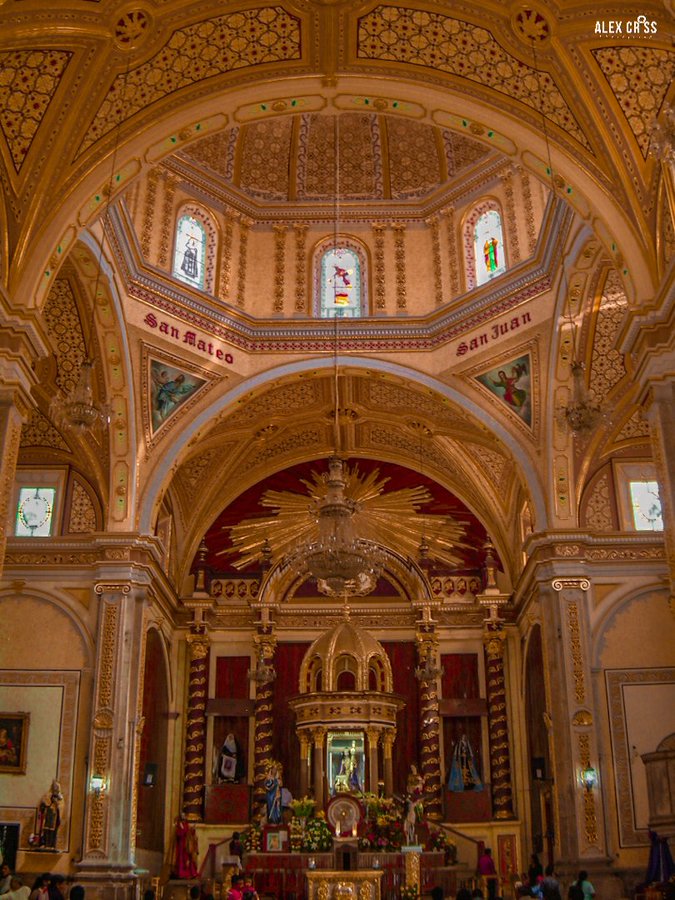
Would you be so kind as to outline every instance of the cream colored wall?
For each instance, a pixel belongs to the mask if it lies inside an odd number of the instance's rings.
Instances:
[[[656,588],[646,591],[638,585],[647,578],[634,575],[628,592],[625,585],[620,597],[615,595],[603,603],[603,617],[597,621],[595,687],[601,717],[602,753],[600,772],[608,813],[607,820],[610,831],[610,848],[616,855],[618,866],[645,867],[648,851],[646,832],[649,816],[645,771],[640,755],[656,748],[660,740],[675,730],[675,679],[668,672],[675,672],[675,616],[669,607],[667,593]],[[620,703],[610,707],[607,670],[618,674],[622,681]],[[635,847],[635,840],[626,837],[628,829],[619,825],[620,821],[628,822],[645,843]],[[634,846],[620,846],[621,840]]]
[[[226,219],[220,203],[204,201],[191,195],[181,185],[167,201],[166,180],[159,169],[154,169],[138,184],[134,184],[126,194],[127,209],[141,247],[147,249],[147,261],[170,273],[173,250],[173,226],[165,220],[167,207],[172,207],[175,217],[185,202],[198,203],[216,222],[220,244],[218,254],[215,295],[221,300],[258,318],[280,316],[291,319],[296,314],[296,288],[298,281],[295,232],[290,225],[283,235],[283,271],[278,269],[276,257],[276,236],[270,224],[253,225],[248,228],[245,267],[240,268],[242,225],[241,218],[234,217],[229,260],[223,254],[223,241],[226,230]],[[501,206],[510,267],[529,258],[532,233],[538,236],[548,193],[535,178],[529,176],[529,196],[526,201],[523,179],[515,172],[506,179],[512,193],[511,207],[507,201],[504,181],[499,176],[472,188],[471,193],[454,198],[454,247],[450,246],[451,234],[444,214],[439,215],[438,238],[443,305],[459,295],[450,288],[457,275],[460,295],[465,289],[464,222],[476,205],[488,198],[496,200]],[[404,300],[399,308],[400,285],[397,267],[395,232],[389,223],[384,230],[385,310],[376,310],[374,270],[375,242],[371,222],[352,222],[346,209],[338,222],[339,233],[363,243],[368,256],[368,281],[369,311],[374,314],[424,316],[438,308],[432,229],[428,221],[410,222],[404,227]],[[335,224],[327,222],[308,226],[305,244],[305,313],[311,316],[313,308],[313,284],[312,255],[317,243],[334,234]],[[283,312],[275,311],[277,280],[282,286]],[[515,254],[514,231],[517,236],[519,255]],[[373,210],[373,222],[378,219],[377,210]],[[453,277],[450,270],[462,269]]]
[[[34,827],[36,806],[55,778],[60,780],[64,796],[64,816],[57,840],[58,849],[66,851],[48,862],[52,871],[69,872],[71,856],[79,854],[89,723],[92,670],[91,649],[88,645],[89,617],[96,614],[82,603],[60,596],[57,589],[51,597],[26,594],[0,596],[0,620],[2,624],[0,639],[0,708],[7,712],[21,711],[31,714],[26,752],[27,766],[25,775],[0,775],[0,820],[21,824],[20,850],[17,857],[17,869],[25,871],[43,871],[45,864],[40,855],[28,850],[28,838]]]

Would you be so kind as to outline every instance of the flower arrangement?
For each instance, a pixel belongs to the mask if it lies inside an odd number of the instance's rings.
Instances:
[[[244,835],[244,848],[247,853],[257,853],[261,851],[262,845],[262,830],[259,826],[254,824],[250,828]]]
[[[400,892],[400,896],[401,900],[418,900],[419,896],[419,892],[417,884],[407,885],[402,886]]]
[[[456,862],[457,850],[456,845],[446,832],[439,829],[432,830],[427,845],[427,849],[441,851],[445,852],[445,860],[446,864],[452,864]]]
[[[307,796],[302,797],[304,798],[291,800],[290,805],[293,815],[299,818],[308,818],[313,815],[316,805],[316,800]]]
[[[332,849],[333,843],[333,837],[322,811],[316,816],[307,820],[302,843],[302,849],[306,852],[326,852]]]
[[[403,827],[400,817],[385,813],[380,815],[375,819],[369,819],[366,823],[364,832],[359,840],[359,846],[362,850],[378,852],[399,852],[404,842],[404,834]]]

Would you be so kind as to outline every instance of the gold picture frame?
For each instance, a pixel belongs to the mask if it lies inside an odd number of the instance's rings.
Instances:
[[[31,714],[22,712],[15,713],[5,712],[0,712],[0,773],[9,774],[25,774],[26,766],[28,735]]]

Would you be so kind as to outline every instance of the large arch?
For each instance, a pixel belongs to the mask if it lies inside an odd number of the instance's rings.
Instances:
[[[245,380],[215,401],[187,424],[168,450],[156,464],[147,481],[139,503],[137,526],[141,532],[148,533],[152,530],[155,511],[175,467],[191,441],[219,414],[254,389],[273,384],[280,379],[312,370],[330,370],[336,365],[341,368],[364,366],[376,372],[386,373],[432,390],[463,409],[492,430],[495,435],[509,450],[519,467],[521,475],[531,495],[539,528],[545,531],[548,515],[543,487],[536,478],[534,462],[529,453],[511,432],[496,420],[488,418],[479,404],[451,386],[445,384],[432,377],[412,370],[408,367],[384,360],[339,356],[335,358],[313,359],[283,364]]]
[[[415,70],[415,78],[409,80],[398,75],[382,77],[382,90],[400,98],[400,106],[414,105],[417,118],[422,109],[422,120],[458,130],[457,120],[475,121],[478,132],[471,135],[494,146],[546,183],[549,154],[553,168],[568,187],[565,195],[610,251],[631,260],[630,272],[625,273],[632,287],[629,293],[641,299],[652,298],[654,290],[649,254],[640,231],[610,188],[600,185],[592,167],[579,165],[589,159],[583,152],[574,155],[556,139],[555,131],[543,133],[528,121],[491,106],[479,97],[469,97],[462,92],[425,82]],[[226,123],[238,120],[244,107],[249,111],[254,94],[254,84],[240,88],[224,88],[215,95],[172,107],[160,113],[146,129],[123,134],[115,151],[115,189],[127,188],[133,179],[165,157],[211,129],[223,128]],[[97,158],[92,156],[83,175],[63,199],[58,209],[48,214],[30,244],[18,254],[19,266],[14,266],[9,283],[17,287],[21,279],[21,294],[41,305],[48,283],[56,247],[65,249],[72,244],[81,227],[100,215],[102,206],[91,199],[104,193],[111,175],[109,147]],[[289,98],[301,96],[312,98],[312,106],[346,108],[349,100],[372,92],[373,80],[357,75],[340,75],[328,90],[317,75],[286,79],[265,86],[265,96],[271,109],[282,104],[293,113]],[[387,112],[401,115],[393,108]]]

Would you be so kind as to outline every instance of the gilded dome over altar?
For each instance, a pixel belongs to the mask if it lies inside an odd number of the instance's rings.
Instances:
[[[301,693],[344,691],[374,691],[391,693],[393,689],[393,679],[390,661],[382,645],[367,631],[359,627],[350,620],[347,613],[346,617],[335,626],[318,637],[307,652],[301,667],[299,688]]]

